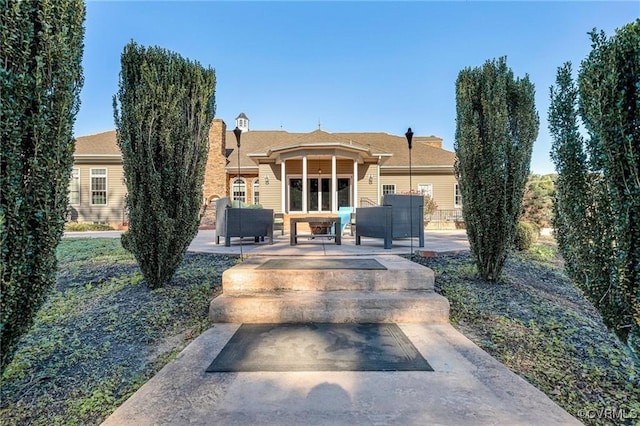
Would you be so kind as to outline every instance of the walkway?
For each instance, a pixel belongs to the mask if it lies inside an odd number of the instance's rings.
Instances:
[[[461,425],[527,424],[534,425],[581,424],[541,392],[501,364],[448,324],[398,324],[403,332],[435,371],[311,372],[272,372],[206,373],[205,370],[241,325],[217,323],[187,346],[177,357],[133,395],[105,421],[104,425],[350,425],[424,425],[428,424]],[[362,246],[355,246],[353,238],[345,236],[341,246],[310,240],[292,248],[288,243],[288,235],[278,236],[275,245],[255,244],[249,240],[242,243],[242,253],[247,256],[366,255],[409,254],[410,242],[393,240],[394,250],[383,250],[381,240],[363,239]],[[464,231],[427,232],[424,250],[439,252],[469,249]],[[229,248],[214,244],[213,231],[200,231],[189,250],[239,255],[240,245],[236,239]]]

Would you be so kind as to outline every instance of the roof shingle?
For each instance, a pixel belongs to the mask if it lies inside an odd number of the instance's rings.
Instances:
[[[240,167],[256,167],[255,163],[245,154],[263,153],[280,147],[307,144],[338,143],[370,148],[372,153],[389,153],[394,154],[384,163],[384,167],[402,167],[408,165],[409,155],[407,143],[405,137],[379,132],[330,133],[322,130],[317,130],[307,133],[291,133],[282,130],[264,131],[253,131],[244,132],[241,137],[241,146]],[[415,137],[412,152],[412,164],[416,166],[453,166],[455,159],[454,153],[432,145],[441,143],[441,138],[429,137]],[[114,130],[96,134],[77,137],[75,155],[119,155],[120,151],[116,141],[116,132]],[[226,138],[226,145],[229,162],[228,167],[233,168],[237,167],[236,140],[232,131],[227,131]]]

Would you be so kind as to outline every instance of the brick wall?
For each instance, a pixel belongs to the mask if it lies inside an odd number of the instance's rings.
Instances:
[[[227,161],[225,156],[226,144],[226,125],[222,119],[214,119],[209,130],[209,151],[205,174],[203,193],[204,197],[208,200],[213,196],[222,197],[226,196],[227,190],[227,186],[225,172],[225,168]]]

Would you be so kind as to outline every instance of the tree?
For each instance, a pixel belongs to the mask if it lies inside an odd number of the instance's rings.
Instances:
[[[169,281],[182,260],[185,252],[197,232],[208,146],[208,132],[214,112],[215,73],[211,68],[205,69],[199,63],[190,61],[177,54],[158,47],[145,48],[131,41],[122,52],[119,90],[113,101],[118,143],[123,153],[123,166],[128,192],[127,201],[130,229],[122,242],[134,255],[149,286],[156,289]]]
[[[539,122],[534,103],[535,88],[528,77],[515,79],[504,58],[488,61],[482,67],[465,69],[460,72],[456,84],[457,126],[454,146],[457,157],[455,169],[463,200],[463,213],[471,250],[480,274],[485,280],[497,280],[500,276],[506,258],[507,250],[511,245],[522,206],[522,199],[528,174],[533,143],[538,134]]]
[[[591,31],[592,51],[582,63],[578,76],[578,88],[572,79],[570,63],[559,68],[555,88],[551,87],[550,128],[553,138],[552,156],[559,174],[557,192],[555,225],[560,249],[567,262],[567,272],[601,313],[606,324],[637,353],[640,348],[640,144],[640,19],[617,31],[609,40],[603,32]],[[589,134],[585,142],[578,133],[579,117]]]
[[[553,198],[555,190],[555,181],[556,175],[549,174],[542,176],[535,174],[529,176],[524,195],[523,200],[521,219],[535,224],[540,228],[546,228],[550,226],[553,210]]]
[[[2,276],[0,321],[1,347],[0,369],[4,370],[12,358],[19,338],[32,324],[34,316],[54,283],[57,265],[55,251],[63,232],[68,203],[68,188],[75,147],[73,124],[79,108],[79,93],[83,82],[81,62],[83,49],[85,7],[81,0],[4,0],[0,17],[0,90],[2,102],[0,123],[2,146],[0,162],[0,231],[1,253],[0,272]]]

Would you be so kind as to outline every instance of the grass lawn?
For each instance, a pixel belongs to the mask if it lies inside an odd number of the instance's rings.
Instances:
[[[415,261],[433,269],[436,274],[436,290],[450,300],[452,324],[475,343],[516,373],[545,393],[560,406],[585,424],[640,424],[640,367],[614,335],[607,330],[595,308],[567,278],[562,270],[562,260],[557,256],[555,242],[540,242],[528,252],[510,254],[500,283],[489,283],[477,277],[475,265],[469,253],[432,258],[420,258]]]
[[[32,329],[22,340],[15,358],[3,375],[0,397],[0,424],[98,424],[208,326],[207,312],[210,299],[220,291],[222,272],[239,261],[235,256],[188,253],[171,284],[158,290],[148,290],[132,256],[121,248],[119,239],[64,239],[58,248],[59,272],[56,287],[39,313]],[[436,288],[450,300],[452,323],[481,347],[547,394],[561,406],[587,424],[633,424],[640,420],[640,386],[637,369],[615,337],[608,333],[596,311],[567,280],[551,246],[542,244],[530,253],[510,256],[502,283],[489,284],[477,279],[471,258],[466,254],[415,260],[436,270]]]

